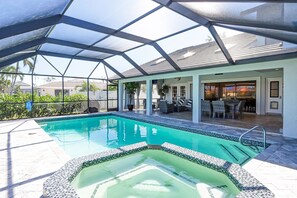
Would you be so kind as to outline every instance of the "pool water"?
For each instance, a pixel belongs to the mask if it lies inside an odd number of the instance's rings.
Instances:
[[[228,179],[226,175],[176,156],[159,150],[148,150],[137,153],[85,168],[75,177],[71,184],[74,188],[80,197],[106,197],[110,198],[117,197],[158,197],[162,198],[195,197],[211,198],[216,197],[235,197],[239,192],[236,186]]]
[[[72,157],[77,157],[103,151],[110,149],[144,141],[150,144],[160,145],[166,142],[206,154],[223,159],[227,161],[239,164],[243,164],[257,155],[259,151],[255,148],[244,146],[237,142],[193,133],[143,122],[133,120],[120,117],[108,115],[106,116],[90,117],[64,120],[62,119],[53,121],[39,122],[39,125]]]

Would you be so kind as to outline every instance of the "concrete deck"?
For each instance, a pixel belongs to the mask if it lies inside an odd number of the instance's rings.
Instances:
[[[0,198],[10,197],[8,198],[16,197],[21,198],[25,197],[32,198],[40,197],[42,195],[43,183],[50,175],[67,162],[70,158],[39,126],[34,120],[21,120],[19,121],[1,122],[0,125]]]
[[[70,159],[64,152],[38,125],[34,120],[18,120],[20,121],[0,122],[0,197],[40,197],[42,194],[42,185],[45,179]],[[268,141],[273,144],[258,156],[247,163],[243,167],[261,182],[265,185],[278,197],[296,197],[297,191],[297,139],[285,138],[277,134],[268,134]],[[135,117],[158,122],[165,122],[173,125],[191,127],[207,130],[216,131],[226,134],[238,136],[245,130],[235,128],[203,123],[195,124],[189,121],[182,120],[157,116],[149,116],[132,113],[117,113],[131,118]],[[256,139],[261,139],[261,134],[255,133],[251,136]]]

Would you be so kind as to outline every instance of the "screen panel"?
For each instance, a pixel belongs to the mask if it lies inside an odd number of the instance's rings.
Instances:
[[[33,48],[29,48],[27,49],[13,54],[3,57],[0,58],[0,62],[2,62],[7,61],[11,59],[16,58],[19,56],[22,56],[28,53],[32,53],[36,52],[37,47],[31,47]]]
[[[132,59],[148,73],[151,74],[161,72],[170,71],[174,71],[174,69],[162,56],[155,48],[149,45],[145,45],[145,46],[140,47],[127,52],[126,54]]]
[[[121,56],[115,55],[117,56],[114,56],[105,60],[108,63],[118,71],[123,74],[123,75],[128,77],[129,76],[142,76],[143,74],[139,72],[139,71],[135,69],[133,65],[132,65],[125,59]]]
[[[50,34],[49,33],[49,38],[53,38],[67,41],[84,44],[86,45],[90,45],[94,43],[100,39],[106,36],[106,34],[101,33],[85,29],[74,26],[69,25],[65,24],[57,24]]]
[[[103,67],[105,67],[101,62],[96,69],[94,71],[90,77],[91,78],[107,79],[107,73],[105,72],[105,68]]]
[[[63,74],[68,65],[70,61],[70,59],[57,57],[49,56],[44,56],[49,62],[57,68],[60,72],[61,73]]]
[[[24,22],[32,21],[33,20],[40,19],[52,16],[59,14],[63,13],[62,12],[69,2],[69,0],[41,0],[43,1],[37,0],[0,0],[0,28]]]
[[[80,56],[93,58],[102,59],[106,58],[110,56],[112,56],[112,54],[105,53],[94,51],[88,50],[84,50],[78,54]]]
[[[224,23],[225,22],[231,24],[237,25],[242,24],[240,25],[248,24],[252,26],[255,25],[264,25],[268,28],[277,28],[279,27],[291,29],[292,32],[296,28],[296,24],[294,25],[297,19],[297,3],[279,3],[257,2],[244,2],[240,3],[224,2],[225,3],[217,2],[213,2],[209,3],[203,2],[187,2],[183,3],[179,3],[199,14],[211,20],[212,20]]]
[[[116,74],[106,66],[105,67],[107,73],[107,77],[109,80],[120,79],[121,77]]]
[[[216,42],[207,28],[201,26],[187,31],[165,39],[159,41],[158,43],[162,48],[172,59],[181,69],[188,69],[192,68],[218,64],[227,63],[227,61]]]
[[[66,11],[65,15],[77,18],[93,23],[111,28],[118,29],[123,26],[154,8],[158,6],[158,4],[152,1],[148,0],[115,0],[111,1],[101,0],[75,0],[67,11]]]
[[[74,55],[81,51],[81,49],[70,47],[58,45],[54,44],[46,43],[45,44],[44,43],[40,49],[42,51],[52,52],[57,53],[69,55]]]
[[[35,56],[34,57],[30,57],[26,59],[22,60],[19,61],[17,65],[17,63],[13,63],[13,64],[7,66],[0,69],[0,72],[10,73],[27,74],[31,74],[33,69],[34,62]],[[10,55],[12,56],[5,56],[8,57],[9,59],[14,58],[20,56],[20,54],[18,53],[14,54]]]
[[[91,79],[90,81],[89,79],[89,107],[90,107],[94,110],[99,110],[97,111],[103,112],[107,111],[107,92],[106,90],[107,86],[106,81],[100,80],[95,80]]]
[[[34,98],[34,102],[41,102],[39,103],[46,102],[61,102],[62,100],[62,77],[41,76],[34,76],[33,81],[34,87],[34,91],[36,95]],[[40,103],[40,107],[42,106]]]
[[[157,40],[158,39],[177,32],[188,28],[196,25],[198,24],[166,8],[163,8],[149,15],[137,22],[129,26],[123,30],[125,32],[140,36],[146,38],[153,40]]]
[[[103,40],[96,44],[94,45],[98,47],[106,48],[118,51],[125,51],[138,46],[142,45],[142,43],[137,43],[139,42],[132,41],[125,39],[113,36],[109,36],[109,37]]]
[[[32,41],[36,39],[40,39],[40,38],[44,37],[49,29],[49,27],[45,27],[47,28],[43,28],[36,30],[32,31],[17,35],[5,38],[0,40],[0,50],[8,49],[21,44]]]
[[[61,74],[52,67],[43,57],[39,56],[37,56],[37,58],[34,70],[34,74],[50,75],[54,75],[61,76]]]
[[[242,32],[220,27],[215,27],[223,42],[227,47],[230,54],[234,60],[246,59],[251,58],[260,57],[270,55],[281,54],[293,51],[296,51],[296,44],[292,44],[280,41],[280,40],[273,39],[266,37],[256,35]]]
[[[95,67],[98,63],[96,62],[85,61],[81,60],[76,60],[74,58],[70,65],[68,69],[65,74],[65,76],[74,77],[85,77],[85,78],[89,76]]]

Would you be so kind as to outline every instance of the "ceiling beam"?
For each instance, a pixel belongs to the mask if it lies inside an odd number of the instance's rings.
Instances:
[[[61,58],[74,59],[87,61],[98,62],[102,61],[101,59],[91,58],[87,57],[77,56],[70,55],[58,53],[45,51],[38,51],[37,54],[38,54],[46,56],[61,57]]]
[[[122,53],[119,51],[109,49],[93,46],[91,46],[83,44],[67,41],[51,38],[47,38],[46,41],[46,43],[49,43],[59,45],[70,47],[72,47],[82,49],[86,49],[92,51],[100,52],[105,53],[117,55]]]
[[[77,48],[82,49],[88,48],[88,50],[93,51],[111,54],[115,55],[119,55],[123,53],[122,52],[114,50],[103,48],[98,47],[94,46],[90,46],[78,43],[67,41],[57,39],[49,38],[40,38],[42,39],[38,39],[24,43],[18,45],[10,48],[5,49],[1,51],[0,52],[0,58],[20,51],[46,43],[54,44],[64,46]]]
[[[130,58],[127,54],[123,53],[122,56],[124,58],[132,65],[140,72],[144,75],[148,75],[148,73],[142,69],[139,65]]]
[[[60,21],[60,23],[63,23],[81,28],[90,30],[106,34],[111,35],[129,40],[130,40],[142,43],[147,43],[152,42],[151,40],[141,37],[127,33],[115,30],[115,29],[110,28],[92,23],[78,19],[71,17],[67,16],[63,16]]]
[[[234,63],[235,65],[235,63],[227,49],[224,44],[222,40],[219,36],[217,32],[213,26],[212,25],[208,27],[208,28],[210,32],[214,38],[216,42],[220,48],[228,62],[233,65]]]
[[[122,78],[125,78],[125,76],[121,74],[121,73],[108,63],[106,61],[102,60],[102,63],[111,70],[117,75]]]
[[[156,43],[152,43],[152,46],[162,55],[164,59],[166,59],[169,64],[177,71],[181,71],[180,67],[176,64],[164,50]]]
[[[51,17],[30,21],[5,27],[0,29],[0,39],[2,39],[20,34],[36,30],[42,28],[48,27],[54,25],[58,23],[62,16],[60,15],[56,15]]]

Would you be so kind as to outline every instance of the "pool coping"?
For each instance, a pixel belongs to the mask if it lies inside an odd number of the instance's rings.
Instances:
[[[161,146],[149,145],[145,142],[143,142],[134,144],[94,154],[73,159],[69,161],[62,167],[45,181],[43,187],[43,195],[45,198],[62,197],[72,197],[77,198],[79,197],[75,190],[70,184],[83,168],[102,163],[111,160],[129,155],[138,152],[150,149],[153,150],[160,150],[188,160],[195,163],[214,170],[224,174],[231,180],[240,191],[240,192],[236,197],[240,198],[247,197],[274,197],[274,194],[267,188],[239,165],[201,153],[180,147],[173,144],[167,143],[162,144]]]

